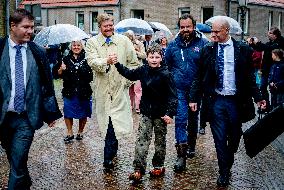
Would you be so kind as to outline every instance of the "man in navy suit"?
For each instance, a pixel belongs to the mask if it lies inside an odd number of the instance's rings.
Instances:
[[[217,19],[212,24],[212,41],[203,48],[202,47],[197,77],[193,82],[190,94],[190,106],[193,112],[197,110],[197,103],[202,94],[209,99],[209,105],[211,116],[210,121],[210,125],[214,140],[217,155],[219,170],[219,176],[217,182],[217,186],[225,187],[229,185],[229,179],[231,175],[231,171],[234,161],[234,154],[238,148],[242,133],[242,123],[246,122],[254,118],[255,114],[254,105],[252,101],[254,99],[258,106],[264,109],[266,105],[266,101],[262,99],[260,92],[255,83],[254,70],[252,59],[253,50],[247,45],[232,38],[229,34],[230,26],[227,20],[223,19]]]
[[[10,166],[10,170],[8,186],[8,190],[25,190],[30,189],[31,181],[27,167],[28,155],[33,139],[35,131],[41,127],[45,121],[52,128],[55,124],[55,120],[59,119],[62,115],[58,107],[53,86],[49,64],[44,49],[39,47],[34,43],[30,41],[34,28],[34,18],[31,13],[23,9],[17,9],[10,17],[9,23],[10,25],[10,35],[0,40],[0,69],[1,71],[0,78],[0,138],[1,146],[5,149]]]

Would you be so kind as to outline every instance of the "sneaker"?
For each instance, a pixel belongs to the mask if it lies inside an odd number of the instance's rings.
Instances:
[[[149,171],[150,176],[153,177],[158,177],[164,175],[165,171],[165,168],[163,167],[155,167],[155,168]]]
[[[139,114],[140,114],[140,109],[136,109],[136,113]]]
[[[142,174],[140,170],[135,170],[134,172],[129,175],[129,180],[134,180],[132,181],[137,182],[141,180],[142,178]]]
[[[77,134],[76,139],[77,140],[82,140],[83,139],[83,135],[81,134]]]
[[[69,142],[74,139],[74,135],[70,136],[71,135],[67,135],[64,139],[65,142]]]

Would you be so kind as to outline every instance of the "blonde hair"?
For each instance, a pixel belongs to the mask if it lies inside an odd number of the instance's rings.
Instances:
[[[71,51],[72,47],[72,44],[75,43],[80,43],[82,47],[83,50],[85,47],[85,42],[82,40],[75,40],[71,42],[69,47],[71,48],[69,48]]]
[[[128,37],[132,42],[135,42],[135,35],[133,31],[131,30],[129,30],[125,32],[124,35]]]
[[[97,18],[98,26],[100,29],[102,22],[106,21],[110,21],[109,20],[113,22],[114,21],[114,17],[111,15],[104,13],[103,14],[99,14]]]

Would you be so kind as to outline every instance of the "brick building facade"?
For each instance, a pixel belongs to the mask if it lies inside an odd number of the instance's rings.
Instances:
[[[237,0],[154,0],[97,0],[27,0],[23,0],[21,6],[37,12],[36,19],[41,25],[48,26],[59,23],[67,23],[75,25],[81,28],[88,33],[97,33],[98,31],[96,20],[96,16],[101,13],[106,12],[114,15],[116,23],[123,19],[132,17],[141,18],[148,21],[155,21],[163,23],[175,34],[178,30],[176,25],[178,17],[185,12],[189,12],[196,18],[197,22],[203,22],[209,17],[216,15],[226,15],[229,13],[232,18],[240,21],[240,13]],[[258,37],[263,41],[267,40],[266,35],[268,29],[272,26],[278,26],[283,32],[284,24],[284,0],[249,0],[247,15],[245,23],[245,35]],[[2,14],[0,14],[0,36],[2,31],[1,18]],[[1,11],[2,6],[0,6]]]
[[[7,31],[6,30],[6,22],[7,24],[6,19],[7,21],[6,16],[6,5],[10,6],[9,7],[9,10],[10,12],[14,10],[15,10],[16,6],[16,2],[18,1],[14,0],[1,0],[0,3],[0,37],[6,35]]]

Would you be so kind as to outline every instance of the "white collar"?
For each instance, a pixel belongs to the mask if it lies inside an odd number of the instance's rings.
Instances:
[[[20,45],[18,44],[16,44],[10,37],[9,35],[8,42],[9,46],[13,48],[17,45]],[[20,44],[22,46],[26,48],[27,48],[27,43],[22,43],[24,44]]]

